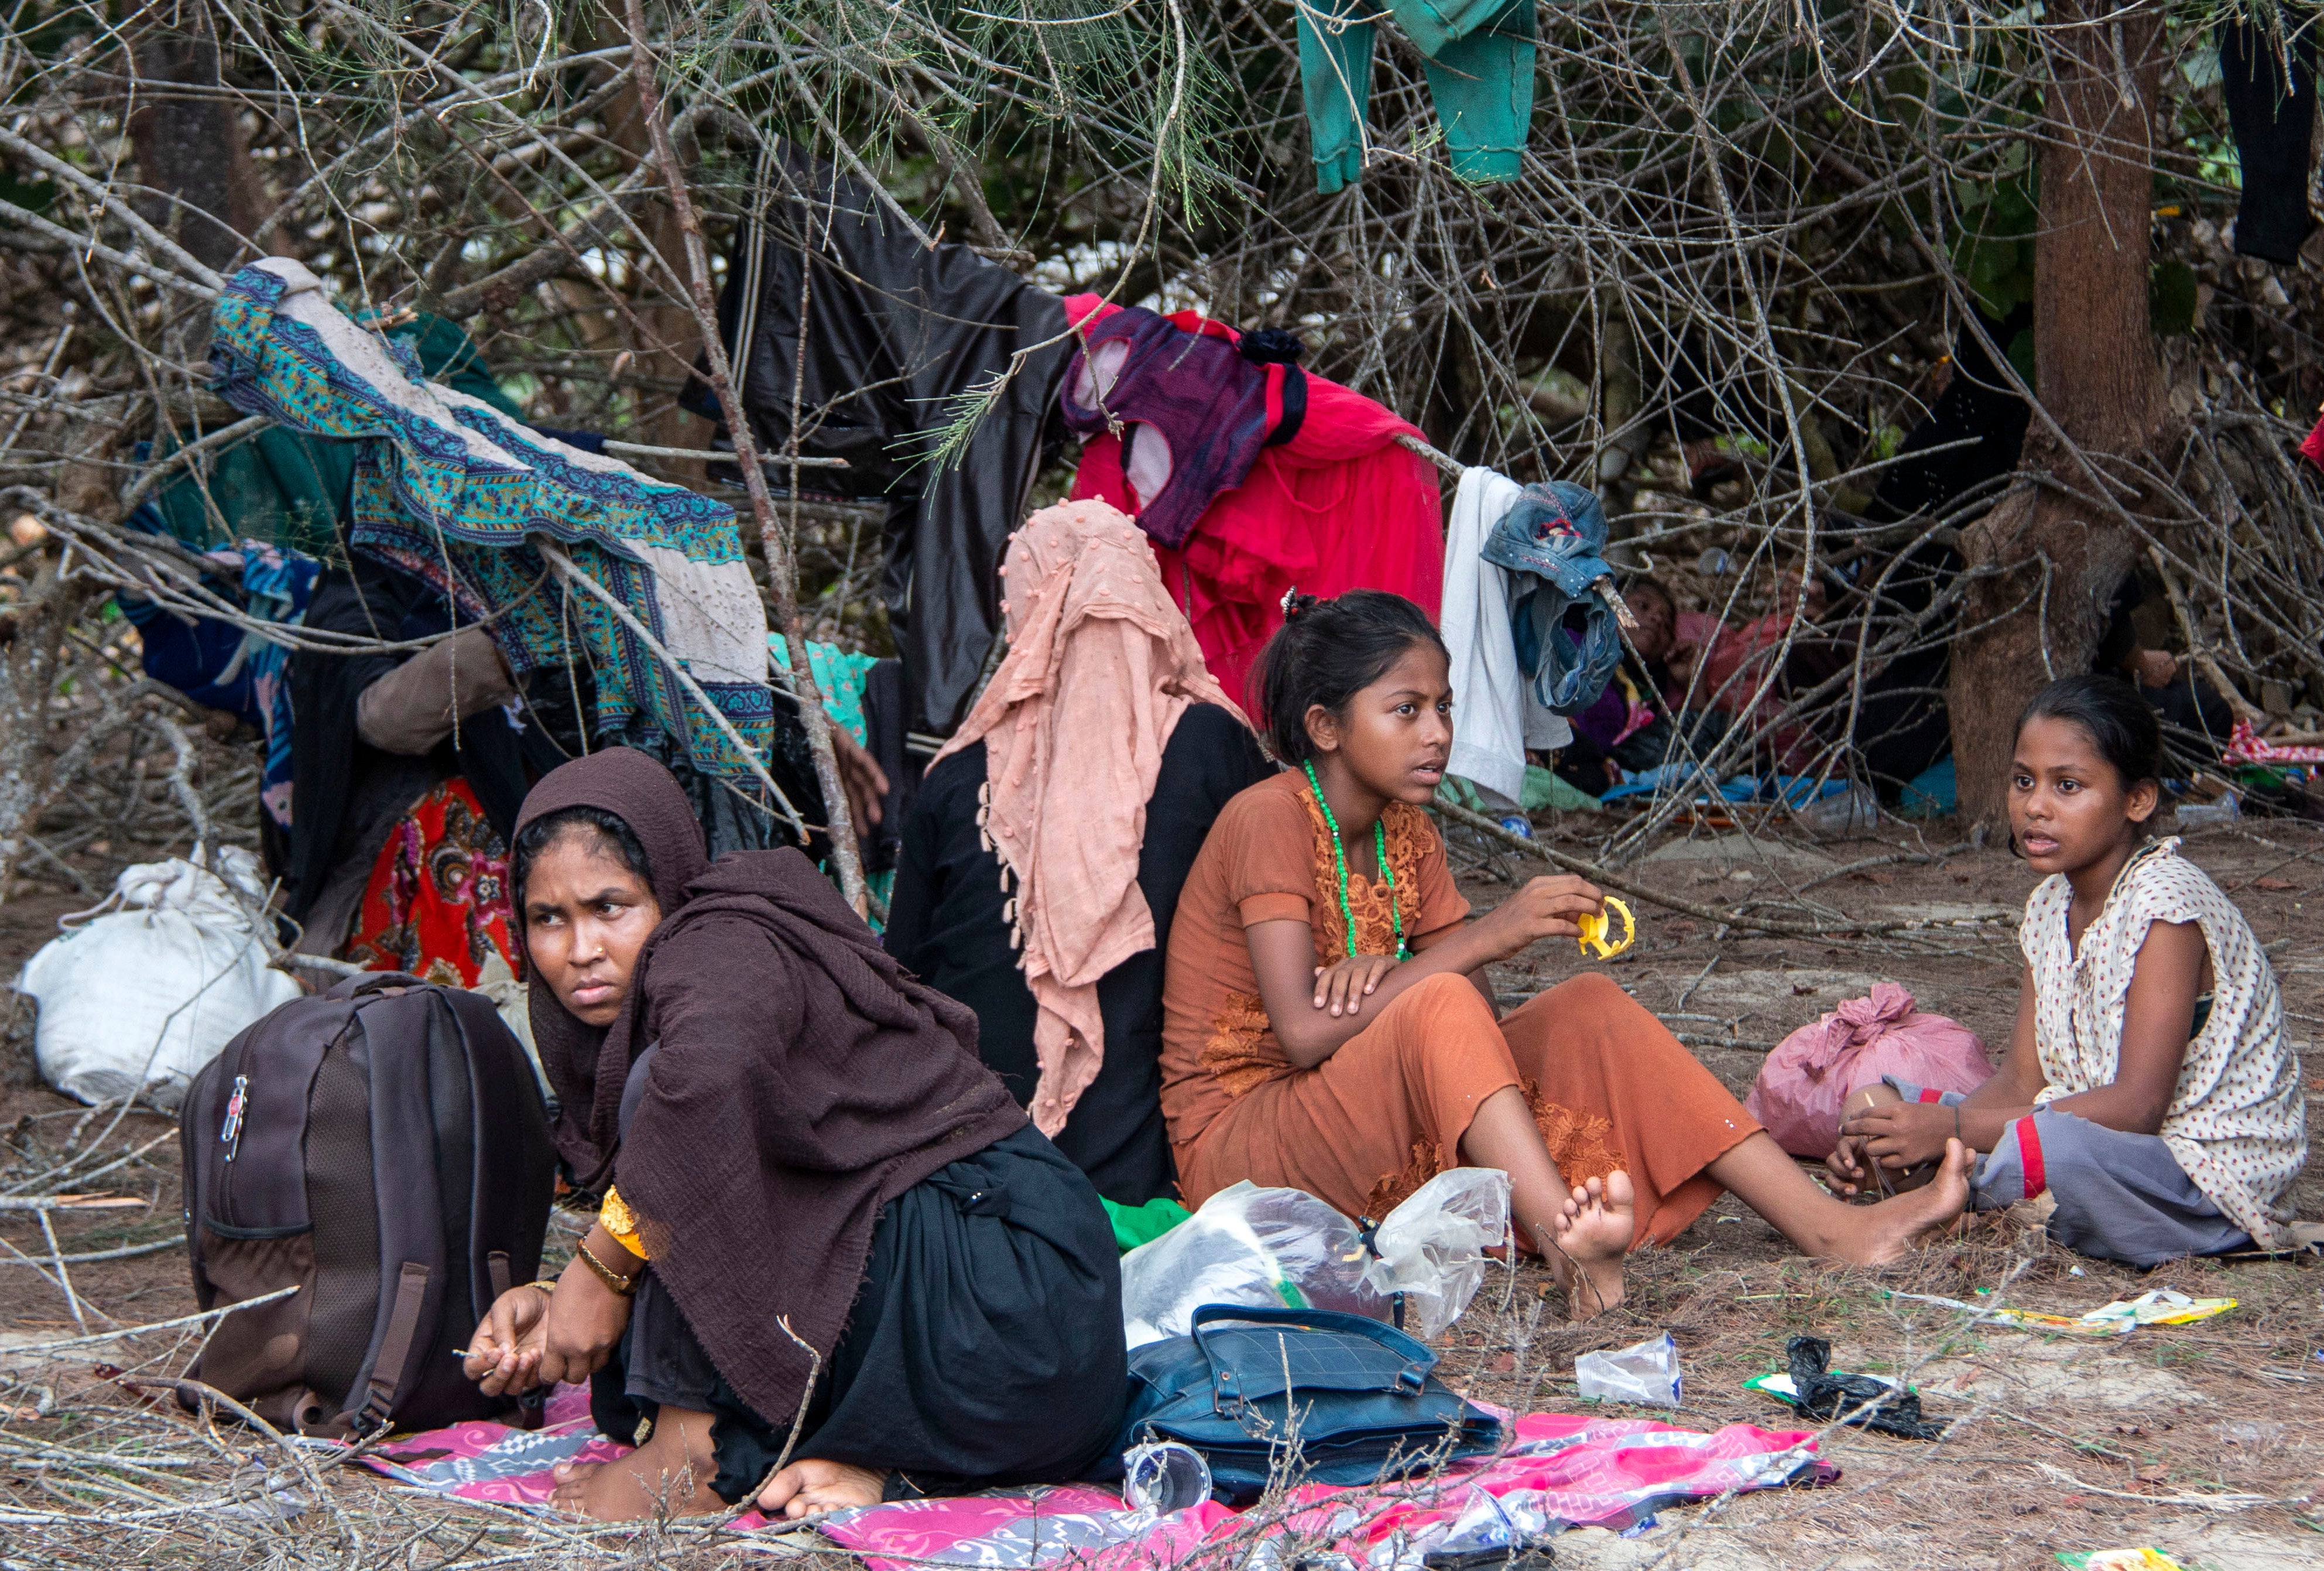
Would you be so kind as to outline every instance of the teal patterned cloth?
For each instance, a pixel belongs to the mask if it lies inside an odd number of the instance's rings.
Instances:
[[[425,379],[411,348],[364,330],[331,305],[319,280],[296,261],[270,257],[229,279],[215,307],[211,361],[217,393],[235,407],[312,436],[358,440],[351,496],[350,545],[436,585],[467,622],[496,615],[492,633],[517,674],[586,659],[595,677],[597,729],[603,740],[651,746],[673,740],[705,773],[749,779],[749,766],[659,658],[595,597],[564,589],[534,544],[540,538],[561,544],[577,568],[630,611],[694,678],[750,748],[764,760],[775,724],[762,613],[731,507],[543,436],[479,397]]]

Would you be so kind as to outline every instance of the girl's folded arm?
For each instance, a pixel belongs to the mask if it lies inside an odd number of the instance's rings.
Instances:
[[[2192,1031],[2194,1009],[2208,961],[2208,944],[2199,924],[2152,922],[2140,946],[2126,998],[2116,1077],[2113,1083],[2055,1101],[2055,1107],[2108,1127],[2131,1133],[2159,1134],[2174,1094]]]
[[[1317,1006],[1313,930],[1307,922],[1282,919],[1252,923],[1245,931],[1261,1001],[1286,1059],[1302,1069],[1321,1063],[1344,1043],[1373,1022],[1394,997],[1425,977],[1444,972],[1466,974],[1499,956],[1471,938],[1474,926],[1456,930],[1413,957],[1383,970],[1369,993],[1358,992],[1342,1014]]]
[[[1353,1006],[1336,1012],[1320,1004],[1312,928],[1308,922],[1281,918],[1252,923],[1244,929],[1263,1006],[1287,1059],[1303,1069],[1320,1063],[1371,1022],[1395,996],[1424,978],[1444,972],[1469,975],[1490,1005],[1496,1003],[1482,968],[1545,938],[1575,937],[1581,915],[1603,912],[1603,893],[1580,878],[1560,875],[1535,878],[1476,920],[1428,939],[1417,955],[1373,974],[1366,987],[1347,989]]]

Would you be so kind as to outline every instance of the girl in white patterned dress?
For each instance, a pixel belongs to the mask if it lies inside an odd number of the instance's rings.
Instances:
[[[1843,1193],[1897,1187],[1956,1135],[1982,1153],[1973,1178],[1973,1204],[1982,1211],[2050,1193],[2052,1237],[2088,1254],[2147,1266],[2186,1256],[2287,1246],[2288,1195],[2307,1158],[2298,1058],[2284,1040],[2277,982],[2245,918],[2209,876],[2179,854],[2177,839],[2150,840],[2144,829],[2159,801],[2160,735],[2154,714],[2126,681],[2104,675],[2062,679],[2039,693],[2019,721],[2008,797],[2015,846],[2044,879],[2029,898],[2020,939],[2027,962],[2013,1044],[1995,1077],[1964,1097],[1891,1080],[1852,1097],[1829,1169]]]

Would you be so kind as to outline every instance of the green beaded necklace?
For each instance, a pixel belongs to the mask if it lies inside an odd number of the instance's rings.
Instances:
[[[1334,816],[1323,791],[1312,760],[1304,762],[1305,773],[1331,834],[1339,883],[1339,894],[1350,957],[1353,957],[1358,937],[1349,897],[1349,876],[1342,835]],[[1392,927],[1397,944],[1396,958],[1400,962],[1412,957],[1404,938],[1393,871],[1385,854],[1383,827],[1376,819],[1373,836],[1378,868],[1388,890]]]

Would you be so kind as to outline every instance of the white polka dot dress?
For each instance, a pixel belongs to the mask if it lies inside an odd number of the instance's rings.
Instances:
[[[2190,1044],[2160,1134],[2182,1169],[2213,1203],[2264,1249],[2279,1246],[2281,1225],[2292,1218],[2283,1201],[2306,1160],[2304,1106],[2297,1055],[2284,1040],[2281,998],[2267,958],[2238,909],[2206,873],[2179,854],[2177,838],[2150,843],[2126,866],[2076,952],[2067,931],[2072,890],[2063,875],[2050,876],[2030,896],[2020,938],[2036,987],[2036,1047],[2046,1084],[2037,1103],[2110,1085],[2116,1077],[2127,995],[2139,948],[2152,922],[2198,923],[2208,943],[2214,976],[2212,1009],[2202,1030]]]

